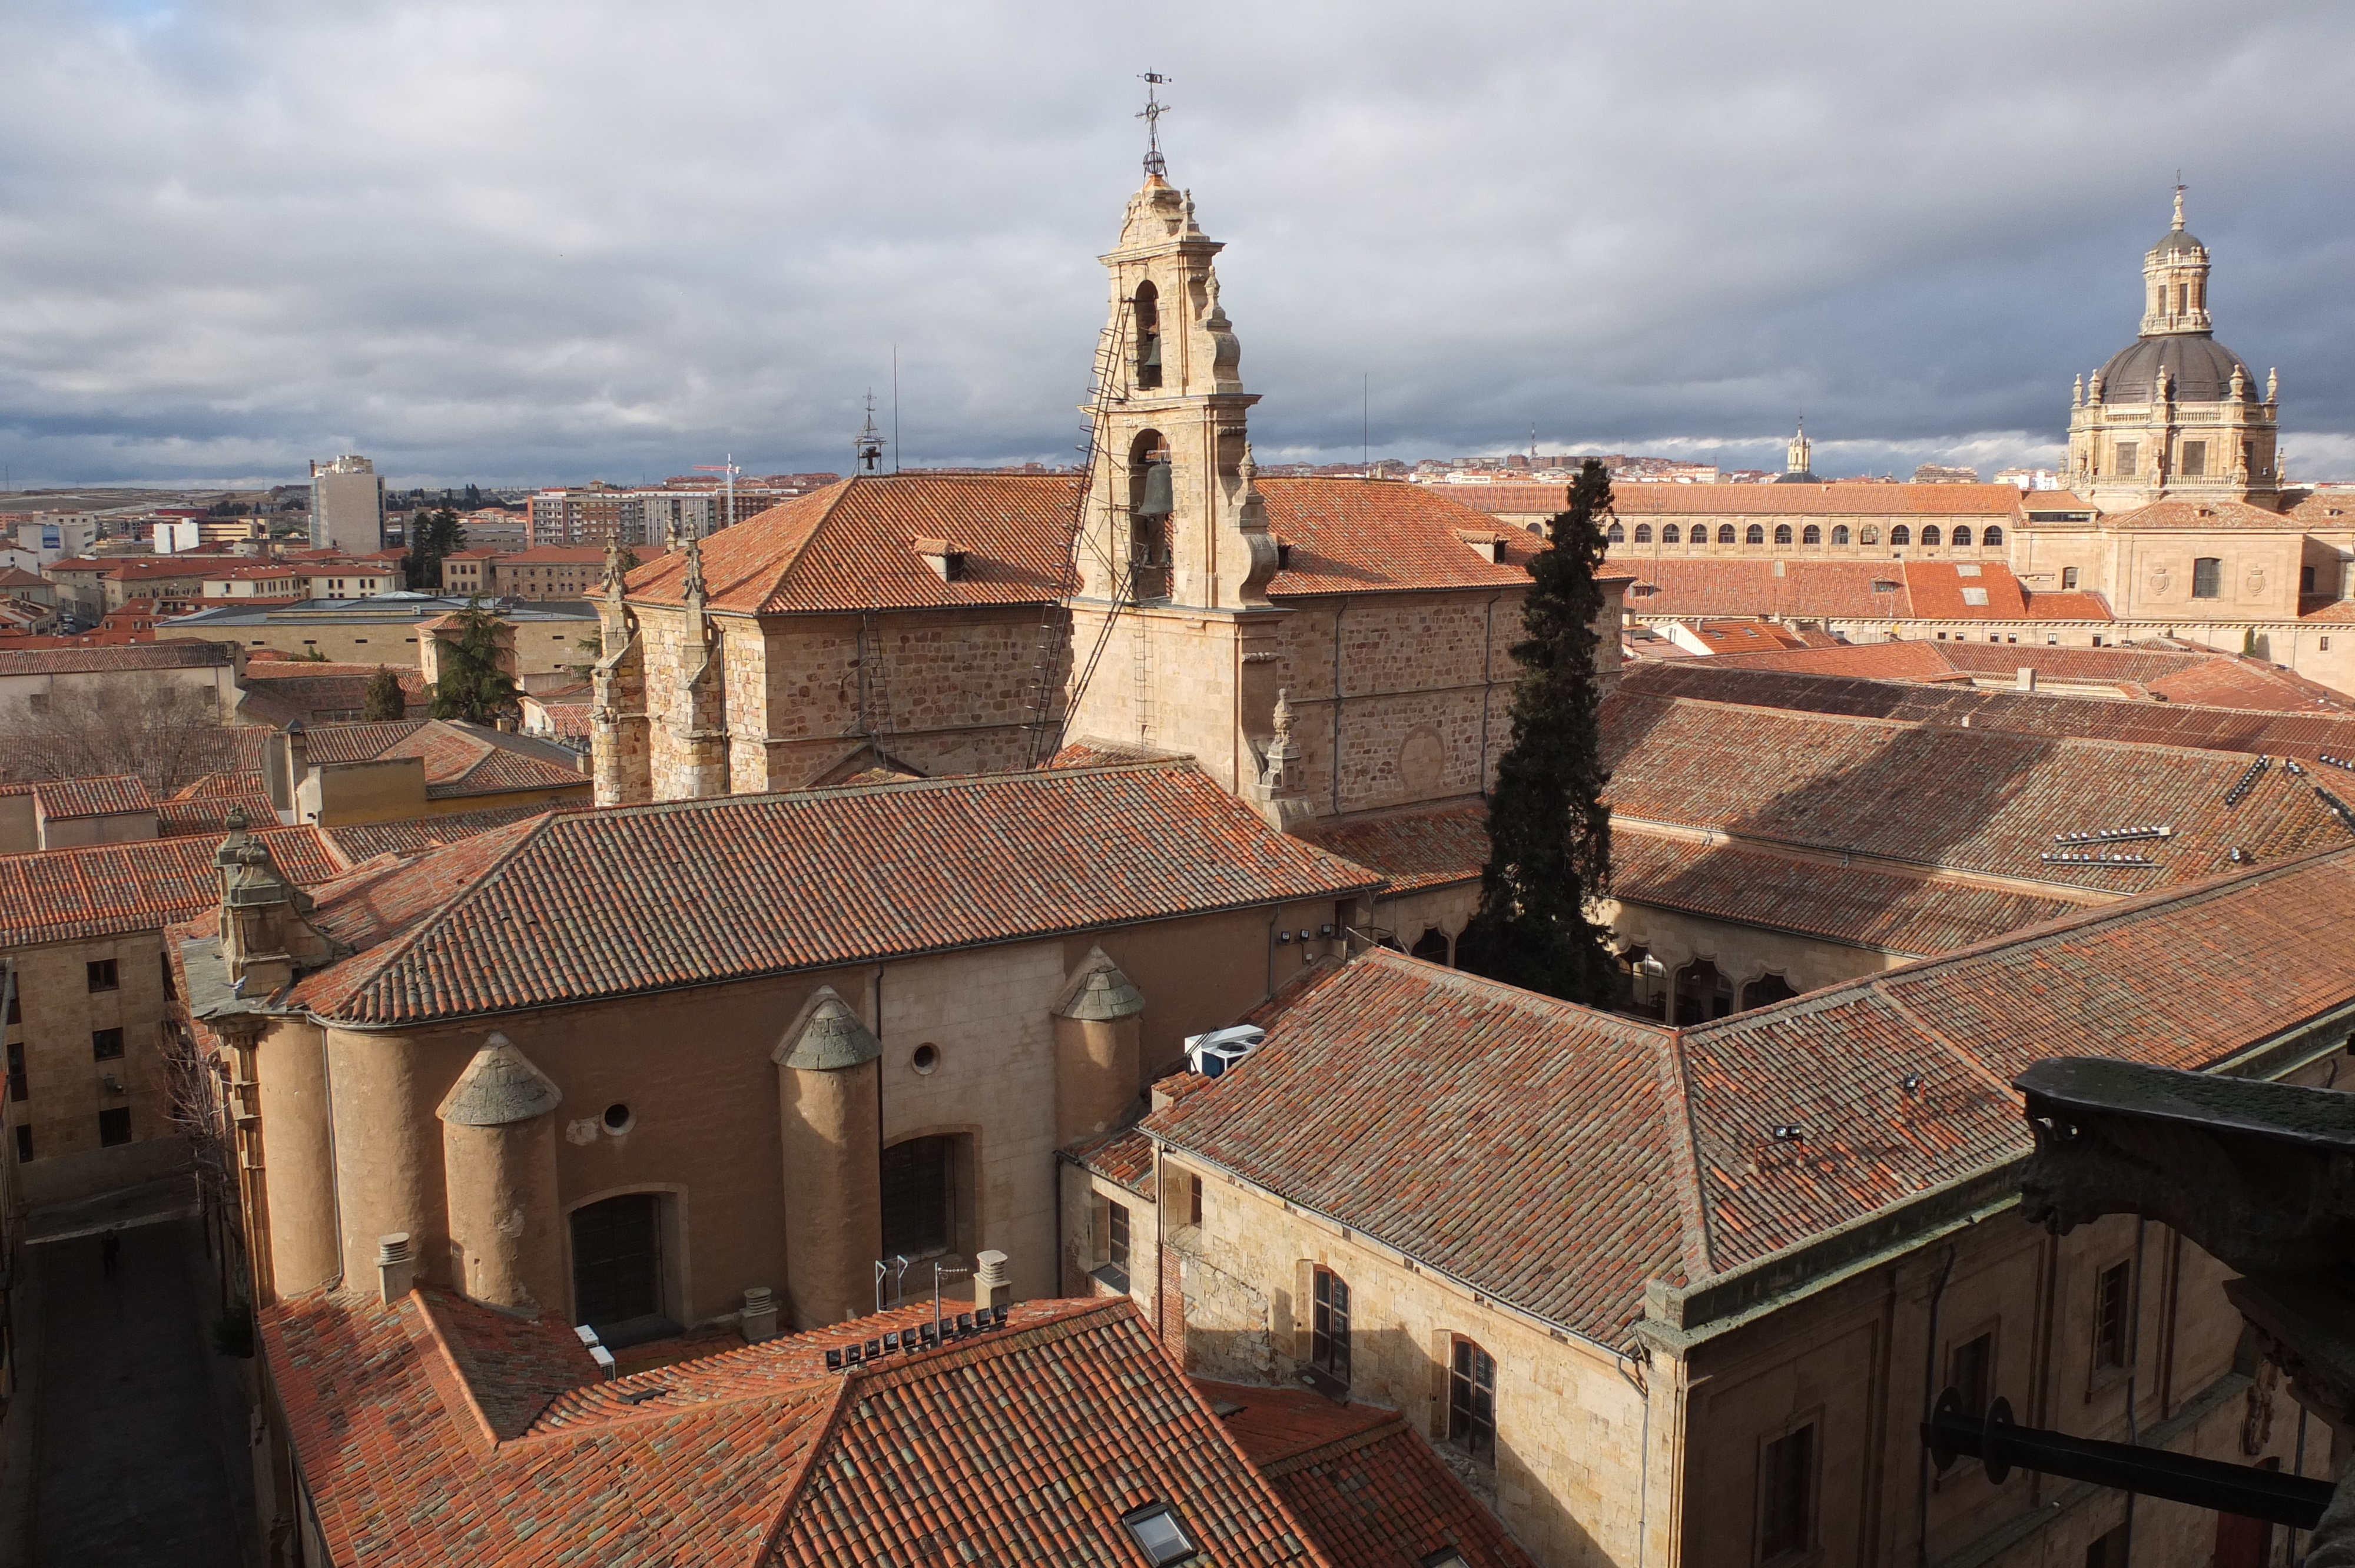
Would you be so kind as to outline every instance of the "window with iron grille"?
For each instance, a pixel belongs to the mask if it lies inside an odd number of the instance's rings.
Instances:
[[[1759,1560],[1767,1563],[1805,1553],[1812,1544],[1815,1458],[1812,1423],[1767,1444],[1762,1455],[1760,1482]]]
[[[1345,1279],[1331,1271],[1321,1267],[1314,1271],[1311,1363],[1346,1384],[1350,1378],[1350,1292]]]
[[[86,965],[88,991],[92,993],[116,991],[119,984],[116,959],[90,960]]]
[[[112,1147],[128,1143],[132,1139],[131,1112],[127,1107],[100,1111],[98,1116],[100,1140],[102,1147]]]
[[[1962,1414],[1975,1420],[1984,1416],[1992,1393],[1993,1335],[1986,1332],[1953,1347],[1949,1353],[1947,1384],[1958,1393]]]
[[[2215,599],[2221,597],[2221,558],[2200,557],[2195,559],[2193,566],[2192,597],[2196,599]]]
[[[24,1048],[22,1043],[12,1043],[6,1046],[7,1093],[11,1102],[22,1104],[29,1098]]]
[[[1476,1459],[1493,1464],[1495,1457],[1495,1398],[1496,1367],[1493,1359],[1476,1342],[1459,1336],[1452,1339],[1449,1386],[1448,1441]]]
[[[92,1031],[93,1060],[110,1060],[121,1058],[124,1053],[124,1031],[119,1027]]]
[[[2094,1361],[2096,1370],[2121,1369],[2127,1363],[2131,1287],[2130,1264],[2122,1262],[2100,1272],[2096,1281],[2094,1319]]]

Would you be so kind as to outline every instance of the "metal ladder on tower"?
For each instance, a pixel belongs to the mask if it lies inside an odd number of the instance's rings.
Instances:
[[[1058,599],[1046,609],[1039,627],[1036,667],[1026,704],[1030,732],[1028,766],[1034,768],[1046,765],[1060,748],[1062,734],[1103,656],[1122,610],[1134,596],[1134,563],[1118,560],[1113,533],[1119,514],[1107,492],[1104,546],[1097,552],[1113,587],[1109,609],[1083,662],[1076,658],[1074,602],[1082,580],[1081,551],[1087,546],[1087,515],[1097,463],[1107,451],[1111,407],[1128,396],[1127,348],[1135,308],[1134,297],[1124,297],[1113,323],[1101,332],[1088,402],[1092,417],[1082,445],[1080,485],[1063,552]],[[1060,674],[1067,651],[1071,654],[1072,681],[1057,714]]]

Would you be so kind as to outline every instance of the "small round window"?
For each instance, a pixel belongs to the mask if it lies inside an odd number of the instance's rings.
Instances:
[[[942,1055],[936,1045],[927,1043],[919,1045],[911,1055],[911,1066],[920,1075],[930,1075],[937,1069]]]
[[[617,1135],[627,1132],[634,1124],[634,1116],[626,1104],[618,1102],[609,1106],[602,1114],[602,1122],[604,1128],[608,1133]]]

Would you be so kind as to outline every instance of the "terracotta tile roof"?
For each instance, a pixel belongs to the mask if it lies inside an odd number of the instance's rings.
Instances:
[[[1497,529],[1488,517],[1432,487],[1370,480],[1263,478],[1259,479],[1271,533],[1289,547],[1289,563],[1267,585],[1270,597],[1280,600],[1342,593],[1465,588],[1526,588],[1527,564],[1546,547],[1538,536],[1519,528]],[[1502,542],[1506,559],[1498,563],[1459,535],[1464,531]]]
[[[928,1309],[907,1309],[602,1382],[569,1330],[549,1319],[522,1323],[428,1287],[389,1307],[358,1293],[304,1297],[263,1309],[261,1340],[327,1546],[337,1561],[509,1564],[703,1563],[841,1568],[850,1563],[1128,1562],[1135,1556],[1120,1515],[1151,1500],[1170,1503],[1209,1560],[1331,1564],[1162,1353],[1128,1300],[1029,1303],[1014,1308],[1009,1325],[846,1371],[826,1370],[824,1351],[929,1321]]]
[[[1774,616],[1791,619],[1992,620],[2111,619],[2098,594],[2030,595],[2002,563],[1828,561],[1646,556],[1610,563],[1637,576],[1625,599],[1628,609],[1646,616]],[[1966,576],[1963,568],[1977,565],[1976,575]]]
[[[216,841],[197,837],[176,837],[0,856],[0,948],[162,928],[217,907],[221,894],[218,874],[212,862]],[[344,864],[314,828],[263,828],[255,835],[268,847],[282,873],[299,885],[314,885],[342,874]]]
[[[1842,866],[1723,845],[1707,846],[1622,825],[1614,832],[1612,895],[1624,901],[1799,932],[1921,958],[1949,952],[2075,912],[2083,903],[2058,896],[2041,896],[1948,881],[1932,881],[1857,865]]]
[[[2030,593],[2028,605],[2029,619],[2036,620],[2108,622],[2115,618],[2104,595],[2098,592],[2079,590],[2035,590]]]
[[[1149,1198],[1153,1195],[1150,1179],[1154,1169],[1152,1142],[1134,1125],[1077,1143],[1065,1152],[1077,1163],[1092,1172]]]
[[[15,567],[0,567],[0,590],[11,588],[45,588],[50,586],[48,580],[37,574]]]
[[[1400,1413],[1356,1404],[1338,1404],[1307,1390],[1230,1384],[1194,1379],[1194,1391],[1221,1416],[1234,1440],[1284,1496],[1303,1525],[1340,1568],[1401,1568],[1452,1545],[1476,1568],[1533,1568],[1531,1561],[1459,1482]]]
[[[1301,838],[1341,857],[1381,873],[1391,895],[1477,879],[1488,854],[1485,805],[1476,804],[1332,823],[1310,823],[1300,831]]]
[[[189,640],[174,640],[111,646],[59,648],[37,651],[0,651],[0,676],[80,673],[135,670],[191,668],[229,664],[232,656],[227,644]]]
[[[2221,531],[2252,529],[2301,532],[2311,524],[2306,520],[2238,502],[2221,500],[2210,502],[2162,501],[2127,512],[2110,514],[2100,520],[2104,530],[2141,531],[2166,529],[2194,531]]]
[[[2332,624],[2355,621],[2355,600],[2332,599],[2323,596],[2300,596],[2298,615],[2300,620]]]
[[[1146,1129],[1183,1154],[1211,1162],[1499,1299],[1610,1346],[1622,1344],[1651,1277],[1683,1285],[1747,1266],[1938,1187],[2025,1156],[2030,1141],[2006,1084],[2030,1061],[2063,1054],[2112,1056],[2196,1071],[2355,1000],[2355,979],[2340,960],[2355,907],[2355,848],[2115,905],[1981,946],[1682,1031],[1612,1018],[1376,948],[1288,997],[1251,1060],[1146,1119]],[[2271,955],[2265,985],[2247,984],[2249,953]],[[1796,1144],[1771,1136],[1781,1124],[1803,1128]]]
[[[586,787],[591,781],[570,752],[544,740],[453,721],[410,719],[369,723],[323,725],[305,731],[305,756],[314,765],[414,756],[423,760],[428,798],[437,800],[527,790]]]
[[[2328,713],[2241,711],[2172,703],[2127,702],[2041,692],[2034,694],[1917,685],[1774,670],[1736,667],[1732,661],[1710,660],[1673,666],[1652,664],[1628,668],[1622,675],[1622,691],[1633,694],[1679,697],[1951,726],[1968,721],[1970,727],[2042,736],[2068,736],[2315,759],[2324,753],[2355,759],[2355,716]]]
[[[1703,643],[1710,656],[1742,652],[1796,649],[1817,645],[1806,636],[1771,621],[1744,619],[1703,619],[1683,623],[1685,631]]]
[[[785,502],[701,542],[709,607],[716,610],[759,613],[1047,602],[1060,599],[1079,495],[1079,481],[1064,476],[911,475],[854,478]],[[683,552],[642,566],[629,575],[629,597],[653,604],[682,602]],[[956,582],[944,581],[910,546],[918,536],[955,536],[967,552],[964,571]]]
[[[559,813],[481,834],[432,854],[348,906],[332,887],[319,896],[339,936],[367,950],[298,982],[299,1003],[352,1021],[408,1022],[615,995],[1300,899],[1333,897],[1374,886],[1375,875],[1277,832],[1191,768],[1174,765],[979,777]],[[814,906],[836,912],[824,923],[802,917]]]
[[[395,821],[325,828],[320,831],[355,864],[383,853],[417,854],[521,821],[536,819],[558,808],[537,803]]]
[[[1902,723],[1651,696],[1622,686],[1602,714],[1611,806],[1624,815],[1759,839],[2117,893],[2135,892],[2226,873],[2234,847],[2264,863],[2346,842],[2350,831],[2313,797],[2314,780],[2272,767],[2234,806],[2222,799],[2255,758],[2211,751]],[[2158,863],[2155,871],[2042,863],[2058,832],[2167,824],[2175,836],[2134,846]],[[1682,675],[1696,665],[1646,668]]]
[[[1898,640],[1821,648],[1720,654],[1715,661],[1732,668],[1796,671],[1871,679],[1923,682],[1968,681],[1968,673],[1958,671],[1945,654],[1945,644],[1931,641]]]
[[[243,811],[249,824],[264,827],[275,825],[279,819],[267,792],[266,782],[258,771],[208,773],[183,788],[158,806],[159,831],[163,835],[211,834],[216,840],[228,831],[228,818],[232,811]]]
[[[153,810],[156,804],[144,781],[134,774],[40,781],[34,789],[42,815],[50,821],[115,815]]]

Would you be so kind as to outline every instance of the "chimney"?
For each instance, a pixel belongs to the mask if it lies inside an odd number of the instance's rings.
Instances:
[[[759,1342],[776,1337],[778,1309],[772,1287],[748,1287],[744,1293],[744,1303],[740,1320],[741,1332],[748,1342]]]
[[[380,1236],[378,1265],[382,1299],[385,1305],[393,1305],[408,1295],[413,1287],[418,1266],[410,1252],[410,1234],[403,1232]]]
[[[2037,671],[2031,666],[2020,666],[2016,671],[2016,689],[2021,692],[2035,692],[2037,685]]]
[[[976,1255],[974,1290],[975,1309],[1007,1307],[1013,1302],[1007,1271],[1008,1257],[1003,1251],[985,1250]]]

